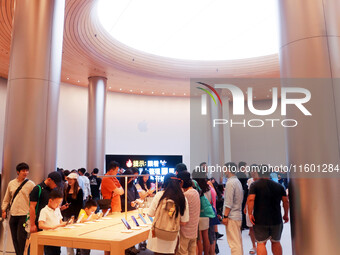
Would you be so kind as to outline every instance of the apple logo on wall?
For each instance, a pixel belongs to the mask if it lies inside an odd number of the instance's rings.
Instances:
[[[148,123],[144,120],[138,123],[138,130],[141,132],[147,132],[148,130],[148,126],[147,128]]]

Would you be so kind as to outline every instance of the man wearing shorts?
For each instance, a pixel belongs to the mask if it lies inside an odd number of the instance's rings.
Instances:
[[[266,247],[266,243],[269,239],[272,244],[272,251],[274,255],[282,255],[282,248],[280,242],[283,226],[280,204],[282,199],[283,203],[284,213],[283,219],[285,223],[288,222],[288,213],[289,205],[287,196],[283,186],[269,179],[269,172],[268,166],[262,165],[259,173],[260,179],[253,183],[250,188],[248,199],[248,210],[249,218],[252,223],[257,243],[257,254],[262,255],[267,254]]]

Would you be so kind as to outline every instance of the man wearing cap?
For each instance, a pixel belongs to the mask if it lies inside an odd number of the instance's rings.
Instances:
[[[33,233],[38,231],[38,220],[40,213],[41,209],[45,207],[48,203],[49,197],[50,192],[55,188],[61,188],[63,187],[62,178],[59,172],[55,171],[50,173],[49,172],[48,178],[41,183],[35,186],[30,194],[30,210],[29,208],[30,216],[30,233]],[[38,202],[39,202],[37,212],[37,216],[36,213],[36,207]],[[39,197],[39,191],[41,188],[41,193]]]

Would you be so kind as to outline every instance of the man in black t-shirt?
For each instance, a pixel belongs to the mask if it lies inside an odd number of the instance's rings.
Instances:
[[[41,209],[45,207],[48,203],[49,197],[51,190],[58,187],[62,189],[63,185],[62,180],[62,178],[59,172],[55,171],[49,174],[47,179],[42,182],[34,187],[30,194],[30,207],[29,211],[30,215],[30,233],[33,233],[38,231],[38,221]],[[39,201],[39,204],[37,210],[37,215],[36,212],[36,207],[38,203]],[[41,192],[39,197],[39,191],[41,188]],[[38,186],[40,186],[40,189],[39,188]]]
[[[268,166],[262,165],[259,173],[260,179],[253,183],[250,188],[248,199],[248,210],[249,218],[252,223],[257,243],[257,255],[267,254],[266,249],[266,243],[269,239],[272,244],[272,251],[274,255],[282,255],[282,248],[280,242],[283,227],[280,203],[283,201],[284,214],[283,219],[285,223],[288,222],[288,213],[289,205],[287,196],[283,186],[269,179],[269,171]]]
[[[96,201],[100,199],[100,192],[99,190],[101,183],[102,180],[98,177],[97,176],[97,175],[99,171],[96,167],[92,172],[90,178],[89,176],[90,186],[91,190],[92,198]]]

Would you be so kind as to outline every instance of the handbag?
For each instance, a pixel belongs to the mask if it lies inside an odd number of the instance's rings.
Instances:
[[[212,206],[207,198],[206,198],[203,193],[200,197],[200,206],[201,204],[200,213],[200,217],[204,217],[215,218],[215,216],[216,216]],[[195,181],[193,181],[194,185],[196,190],[200,193],[202,192],[197,182]]]
[[[217,215],[216,211],[214,207],[211,208],[214,210],[215,216],[214,218],[209,218],[209,226],[219,225],[221,223]]]
[[[215,216],[216,216],[212,206],[207,198],[203,195],[200,197],[201,207],[200,217],[204,217],[215,218]]]

